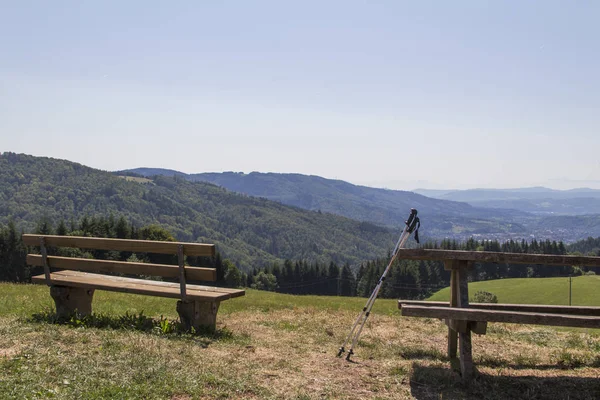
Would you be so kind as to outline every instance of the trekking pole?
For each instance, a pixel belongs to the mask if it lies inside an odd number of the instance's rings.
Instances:
[[[370,314],[371,310],[385,279],[387,274],[396,258],[398,250],[403,248],[411,233],[415,232],[415,239],[419,244],[418,231],[421,222],[417,216],[417,209],[411,209],[411,212],[407,221],[405,221],[405,226],[401,235],[395,247],[390,261],[379,280],[375,288],[362,311],[356,320],[349,334],[338,352],[337,357],[341,356],[346,351],[345,347],[352,337],[352,343],[346,358],[350,362],[350,356],[354,354],[353,350],[357,343],[363,328]]]

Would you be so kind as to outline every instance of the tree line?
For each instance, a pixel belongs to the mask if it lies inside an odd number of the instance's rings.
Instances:
[[[347,264],[340,266],[332,262],[325,264],[286,260],[282,265],[275,263],[268,267],[252,271],[248,278],[248,284],[254,288],[292,294],[307,294],[353,296],[368,297],[373,291],[390,260],[391,254],[384,257],[364,262],[354,270]],[[450,284],[450,273],[444,269],[443,261],[396,260],[392,265],[380,292],[380,297],[389,298],[421,299]],[[422,244],[422,248],[437,249],[562,255],[569,253],[563,242],[544,240],[516,241],[478,240],[471,238],[463,242],[452,240],[432,241]],[[568,266],[556,266],[484,263],[475,263],[474,267],[469,273],[469,281],[476,281],[507,278],[552,277],[582,274],[595,268]],[[595,255],[592,250],[578,242],[572,247],[578,249],[580,253]],[[589,239],[585,242],[595,246],[596,241]]]

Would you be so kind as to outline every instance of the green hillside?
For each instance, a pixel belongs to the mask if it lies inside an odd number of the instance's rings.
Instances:
[[[309,211],[266,200],[233,193],[212,184],[201,182],[190,182],[181,178],[157,177],[150,182],[130,180],[68,161],[3,152],[0,156],[0,224],[5,224],[12,219],[19,228],[31,232],[43,218],[53,222],[78,220],[84,216],[123,216],[138,226],[158,224],[170,230],[179,240],[215,243],[223,256],[232,259],[241,267],[247,269],[286,259],[299,259],[352,264],[384,256],[393,245],[398,233],[369,223],[363,223],[331,214]]]
[[[480,290],[490,292],[496,295],[499,303],[530,304],[568,305],[569,287],[569,278],[564,276],[559,278],[526,278],[504,279],[475,282],[469,283],[469,291],[471,298],[475,292]],[[600,306],[600,276],[578,276],[572,278],[572,305]],[[448,301],[450,296],[450,288],[444,288],[431,296],[428,300],[437,301]]]

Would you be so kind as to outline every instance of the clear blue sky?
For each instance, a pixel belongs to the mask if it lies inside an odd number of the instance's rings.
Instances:
[[[408,189],[418,188],[513,187],[545,184],[554,188],[600,187],[600,1],[295,1],[16,1],[3,1],[0,7],[0,151],[12,151],[67,159],[106,170],[148,166],[170,168],[188,172],[227,171],[295,172],[325,176],[373,186]]]

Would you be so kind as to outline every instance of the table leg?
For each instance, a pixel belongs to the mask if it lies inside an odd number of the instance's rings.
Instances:
[[[471,332],[468,328],[466,332],[459,333],[460,359],[461,371],[463,379],[468,380],[472,378],[474,373],[472,355],[472,351]],[[459,261],[459,268],[455,270],[458,275],[458,289],[459,293],[458,298],[458,306],[462,308],[469,308],[468,283],[467,275],[468,273],[468,263],[464,261]]]
[[[449,322],[448,333],[448,356],[450,360],[457,358],[458,335],[456,331],[450,327],[451,325]],[[457,270],[453,268],[449,271],[451,271],[451,282],[450,284],[451,290],[450,307],[458,307],[458,285]]]

